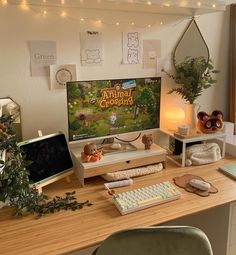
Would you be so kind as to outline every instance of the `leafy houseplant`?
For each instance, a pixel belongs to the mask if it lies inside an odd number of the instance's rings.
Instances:
[[[37,218],[39,218],[44,215],[62,210],[75,210],[83,208],[84,205],[90,206],[89,201],[79,203],[74,196],[76,192],[67,192],[64,197],[55,196],[51,201],[45,194],[41,193],[39,194],[36,188],[30,185],[28,175],[26,168],[30,163],[25,160],[21,150],[17,144],[16,138],[11,126],[13,121],[12,117],[4,115],[0,119],[0,153],[5,150],[6,154],[5,162],[0,160],[0,201],[5,202],[11,207],[13,207],[15,216],[21,216],[30,213],[35,213]]]
[[[203,90],[208,88],[215,84],[216,80],[212,78],[212,74],[218,73],[220,71],[215,70],[212,64],[212,61],[207,62],[204,57],[196,57],[194,58],[186,57],[184,61],[178,64],[175,64],[176,71],[175,75],[169,73],[163,70],[168,76],[174,80],[176,84],[179,84],[179,86],[171,89],[167,94],[171,94],[174,92],[181,95],[183,99],[184,99],[192,105],[198,97],[202,94]],[[173,63],[176,63],[175,59]]]

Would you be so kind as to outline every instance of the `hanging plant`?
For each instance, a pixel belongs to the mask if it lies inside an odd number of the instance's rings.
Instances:
[[[203,90],[208,88],[215,84],[216,80],[211,76],[214,74],[219,73],[219,71],[214,69],[211,59],[207,62],[204,57],[198,57],[192,58],[187,56],[184,61],[176,65],[175,66],[176,70],[176,74],[171,74],[163,70],[161,70],[176,82],[179,86],[171,89],[168,94],[176,93],[182,96],[182,98],[191,104],[193,104],[198,97],[202,94]],[[175,64],[175,59],[174,62]]]
[[[91,206],[92,204],[88,201],[82,202],[78,202],[75,197],[75,192],[67,192],[64,197],[57,196],[50,200],[48,196],[43,193],[39,194],[35,186],[31,186],[29,182],[28,173],[26,169],[30,162],[26,161],[17,143],[15,134],[12,128],[12,124],[13,120],[11,116],[3,115],[0,119],[0,157],[2,152],[5,152],[6,156],[5,160],[0,160],[0,201],[7,203],[7,205],[13,208],[13,215],[20,216],[31,213],[35,214],[37,219],[44,215],[62,210],[73,210],[81,209],[85,206]]]

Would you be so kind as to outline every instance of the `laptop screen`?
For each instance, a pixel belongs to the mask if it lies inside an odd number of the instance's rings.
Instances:
[[[72,169],[73,164],[67,143],[64,134],[60,133],[55,133],[57,134],[53,134],[36,138],[19,143],[19,145],[25,155],[26,159],[32,162],[27,168],[29,172],[29,176],[30,182],[37,184],[41,183],[55,177],[68,171]]]

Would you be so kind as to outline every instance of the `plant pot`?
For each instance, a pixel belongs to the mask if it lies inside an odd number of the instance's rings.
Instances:
[[[191,103],[187,103],[185,106],[185,122],[189,125],[190,129],[194,129],[195,131],[197,124],[197,114],[200,108],[200,105],[196,103],[190,104]]]

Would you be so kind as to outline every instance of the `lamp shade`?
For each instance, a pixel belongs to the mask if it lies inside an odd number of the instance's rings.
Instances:
[[[184,110],[180,107],[170,107],[166,109],[165,113],[165,117],[168,125],[168,129],[176,130],[178,125],[185,119],[185,114]]]

